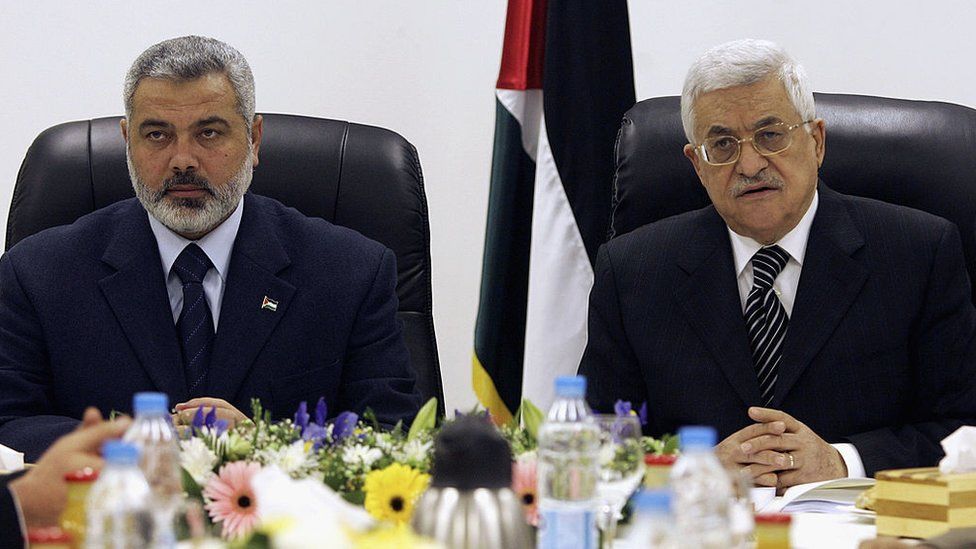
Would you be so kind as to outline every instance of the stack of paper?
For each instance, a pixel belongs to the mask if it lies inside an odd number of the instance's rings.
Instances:
[[[874,485],[875,480],[870,478],[844,478],[839,479],[796,485],[786,490],[781,498],[777,498],[760,512],[775,512],[798,513],[808,512],[821,513],[849,513],[857,511],[853,505],[861,493]]]

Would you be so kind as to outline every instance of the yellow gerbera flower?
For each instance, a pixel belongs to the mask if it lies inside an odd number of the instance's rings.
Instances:
[[[367,474],[364,485],[365,495],[364,508],[375,518],[382,521],[389,521],[397,523],[404,523],[410,520],[413,512],[415,502],[428,486],[430,476],[408,466],[397,463],[393,463],[384,469],[371,471]]]
[[[443,547],[430,539],[418,536],[411,529],[409,525],[401,523],[391,527],[379,527],[354,538],[356,549],[387,549],[391,548],[404,549],[438,549]]]

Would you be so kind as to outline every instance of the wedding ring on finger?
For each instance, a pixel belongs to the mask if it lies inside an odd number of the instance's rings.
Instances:
[[[786,455],[789,457],[789,469],[794,469],[795,467],[795,458],[793,454],[788,452]]]

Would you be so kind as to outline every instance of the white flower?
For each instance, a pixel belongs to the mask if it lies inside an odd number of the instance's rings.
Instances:
[[[392,452],[394,448],[394,444],[391,436],[387,433],[381,433],[376,436],[375,443],[378,448],[383,451],[387,453]]]
[[[371,448],[361,444],[357,444],[352,446],[344,448],[342,452],[342,457],[344,462],[351,465],[361,465],[364,470],[369,468],[375,461],[381,458],[383,454],[381,450],[377,448]]]
[[[418,439],[414,439],[406,442],[400,452],[398,461],[402,461],[416,463],[423,463],[427,458],[429,452],[433,444],[433,440],[423,441]]]
[[[214,474],[213,470],[217,463],[218,459],[216,455],[206,444],[202,439],[196,438],[180,441],[181,450],[180,457],[180,463],[182,467],[194,480],[197,484],[202,485]]]
[[[268,465],[276,465],[284,472],[293,476],[300,471],[306,466],[309,455],[306,450],[304,441],[298,440],[289,445],[276,450],[268,448],[262,452],[261,461]]]

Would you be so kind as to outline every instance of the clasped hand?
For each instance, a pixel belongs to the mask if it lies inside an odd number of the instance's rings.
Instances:
[[[239,422],[244,421],[248,418],[235,407],[223,399],[208,397],[200,397],[175,405],[172,417],[174,425],[178,427],[190,425],[194,416],[201,407],[205,414],[212,408],[216,408],[216,419],[227,421],[228,427],[233,427]]]
[[[741,471],[749,475],[757,486],[775,486],[779,492],[793,485],[843,477],[847,475],[847,468],[839,452],[804,424],[786,413],[778,410],[751,406],[748,411],[749,417],[756,422],[732,434],[716,446],[716,454],[727,468]]]

